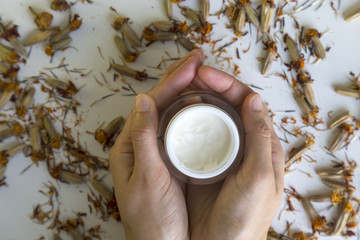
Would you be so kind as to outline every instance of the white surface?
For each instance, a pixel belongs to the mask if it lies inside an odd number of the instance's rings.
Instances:
[[[92,154],[107,157],[100,146],[86,131],[94,131],[101,123],[109,121],[120,114],[127,116],[133,105],[133,97],[122,97],[123,90],[91,107],[91,103],[112,92],[107,87],[98,85],[93,78],[101,79],[101,72],[105,74],[112,88],[121,88],[124,84],[118,81],[112,82],[112,72],[106,72],[110,57],[120,62],[119,55],[113,42],[114,31],[110,24],[116,15],[108,9],[112,6],[133,21],[132,26],[139,35],[144,27],[154,20],[165,19],[162,1],[150,0],[127,1],[123,0],[96,0],[92,5],[78,3],[73,8],[73,13],[79,13],[83,20],[83,26],[72,34],[73,39],[72,48],[55,55],[52,65],[44,53],[42,44],[33,47],[29,60],[20,73],[20,78],[36,75],[46,67],[58,65],[64,56],[71,67],[93,70],[89,76],[83,78],[76,74],[68,74],[60,69],[56,73],[59,78],[72,79],[77,86],[83,86],[75,97],[81,104],[79,111],[83,118],[83,122],[73,130],[79,132],[80,143],[90,149]],[[359,61],[360,47],[360,21],[347,23],[343,19],[343,13],[352,9],[359,2],[355,0],[342,1],[338,16],[336,17],[327,0],[319,10],[314,11],[316,5],[295,15],[300,25],[315,28],[322,32],[331,31],[321,38],[324,46],[331,47],[326,59],[316,64],[306,63],[306,68],[315,80],[313,85],[321,116],[326,123],[320,129],[325,129],[329,119],[327,115],[330,111],[339,112],[350,110],[359,120],[360,116],[359,101],[336,94],[333,89],[334,84],[349,84],[349,72],[360,73]],[[19,156],[10,160],[6,174],[9,187],[0,187],[0,239],[37,239],[42,235],[50,239],[51,231],[46,230],[46,225],[38,225],[32,222],[29,217],[34,206],[47,200],[37,191],[49,180],[55,182],[47,174],[45,165],[33,166],[20,177],[20,172],[31,163],[30,159]],[[296,110],[295,113],[277,114],[273,120],[278,124],[284,116],[295,117],[298,121],[296,125],[288,124],[287,129],[303,126],[300,122],[300,111],[292,97],[291,90],[285,81],[273,75],[265,77],[260,74],[260,63],[256,58],[265,55],[261,42],[256,43],[256,34],[249,34],[228,48],[228,56],[234,56],[233,62],[240,66],[241,73],[238,77],[242,82],[261,87],[263,91],[258,90],[264,100],[274,112],[285,110]],[[319,192],[327,192],[331,190],[322,185],[313,169],[331,165],[332,158],[324,152],[324,147],[330,145],[338,130],[318,131],[310,127],[303,127],[302,131],[314,134],[316,143],[309,155],[318,162],[311,163],[304,160],[293,167],[294,171],[285,177],[285,187],[293,186],[303,195]],[[4,21],[11,21],[20,26],[19,30],[22,38],[36,27],[27,8],[29,4],[37,9],[49,11],[49,0],[0,0],[0,15]],[[74,217],[74,212],[88,212],[86,194],[88,186],[74,186],[58,183],[63,217]],[[166,69],[156,70],[149,67],[158,65],[162,57],[168,58],[164,51],[168,51],[173,58],[178,56],[177,49],[173,43],[154,43],[143,52],[137,62],[129,65],[139,69],[146,69],[151,76],[160,76]],[[280,232],[284,231],[286,222],[293,223],[292,230],[299,230],[309,233],[311,229],[310,223],[299,202],[293,201],[296,211],[279,214],[285,205],[285,200],[273,222],[274,228]],[[121,225],[113,221],[103,222],[96,216],[90,214],[85,219],[85,225],[89,227],[100,223],[103,230],[103,239],[125,239]],[[208,22],[215,23],[212,40],[228,36],[215,47],[219,47],[233,38],[232,29],[226,29],[227,20],[212,16]],[[351,159],[359,161],[360,143],[356,141],[348,147],[347,151],[343,150],[335,154],[339,160]],[[210,46],[204,45],[205,52],[208,57],[205,63],[233,74],[233,63],[229,68],[226,62],[216,63],[216,58],[210,54]],[[156,84],[155,80],[140,82],[126,77],[127,82],[138,92],[147,91]],[[300,143],[304,139],[288,136],[290,145],[282,143],[286,152]],[[67,21],[67,13],[54,13],[54,25],[63,24]],[[279,60],[272,66],[271,73],[282,73],[285,68]],[[286,31],[294,38],[293,21],[287,16],[286,21]],[[289,62],[288,52],[284,52],[284,45],[279,43],[278,48],[283,61]],[[327,204],[319,204],[315,206],[320,213],[332,218],[326,211]],[[214,13],[220,9],[220,0],[211,6],[210,12]],[[355,186],[359,189],[359,170],[354,179]],[[241,59],[237,60],[235,56],[235,48],[239,48]],[[175,17],[183,19],[178,10],[174,7]],[[198,8],[197,0],[185,2]],[[111,177],[107,174],[106,183],[111,187]],[[97,46],[100,46],[104,59],[100,57]],[[250,50],[246,54],[242,52],[251,44]],[[260,5],[260,1],[254,0],[254,6]],[[303,173],[311,173],[312,179]],[[181,49],[181,55],[185,55],[185,51]],[[283,137],[283,132],[279,131],[279,136]],[[355,196],[360,197],[357,190]],[[288,5],[295,6],[295,2]]]
[[[165,140],[166,150],[171,160],[177,169],[186,175],[195,178],[205,179],[214,177],[219,175],[228,169],[234,161],[239,149],[239,134],[236,126],[232,119],[223,111],[216,107],[200,104],[188,106],[177,113],[169,123],[165,136]]]

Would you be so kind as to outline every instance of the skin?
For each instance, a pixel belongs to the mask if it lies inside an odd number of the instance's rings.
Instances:
[[[123,130],[119,136],[110,152],[110,165],[114,182],[115,194],[125,231],[127,239],[266,239],[267,231],[280,204],[283,188],[284,162],[284,154],[279,141],[274,131],[266,108],[262,102],[259,95],[229,75],[208,66],[203,66],[204,55],[200,50],[195,50],[170,66],[156,87],[146,94],[140,94],[136,97],[134,110],[130,114]],[[209,185],[193,185],[184,183],[171,176],[160,156],[157,143],[158,112],[162,110],[178,95],[188,90],[202,90],[215,91],[231,104],[242,118],[246,136],[244,157],[238,170],[222,181]]]

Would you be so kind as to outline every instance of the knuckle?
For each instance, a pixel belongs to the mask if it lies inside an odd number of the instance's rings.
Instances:
[[[147,142],[150,137],[152,136],[152,129],[148,126],[143,126],[143,127],[136,129],[131,130],[130,135],[131,133],[131,137],[134,141],[141,142]]]
[[[274,181],[274,176],[273,171],[265,167],[259,169],[252,171],[251,171],[250,175],[251,181],[254,185],[257,188],[263,186],[261,187],[266,187],[271,186]]]
[[[265,138],[271,138],[271,130],[268,125],[267,125],[265,121],[260,121],[255,123],[254,133],[261,136]]]

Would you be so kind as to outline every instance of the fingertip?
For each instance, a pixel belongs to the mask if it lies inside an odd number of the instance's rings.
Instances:
[[[146,112],[150,110],[151,103],[150,100],[150,96],[146,95],[148,94],[141,93],[137,95],[135,99],[134,108],[135,112]]]
[[[263,103],[259,94],[255,93],[256,94],[252,94],[252,99],[251,97],[250,103],[251,111],[254,112],[262,112],[263,108]]]
[[[243,118],[245,118],[250,114],[252,114],[258,112],[262,112],[264,106],[260,96],[258,93],[254,92],[253,92],[248,95],[245,98],[243,102],[241,114]]]
[[[203,49],[198,48],[193,50],[188,54],[191,55],[196,56],[201,62],[202,63],[204,62],[205,56],[202,50]]]

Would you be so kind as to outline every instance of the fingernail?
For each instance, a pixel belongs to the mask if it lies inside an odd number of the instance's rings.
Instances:
[[[135,101],[135,111],[138,112],[146,112],[150,110],[150,102],[149,97],[144,94],[140,94],[136,96]]]
[[[252,99],[251,105],[252,111],[257,112],[262,111],[263,105],[262,101],[259,95],[257,93]]]

